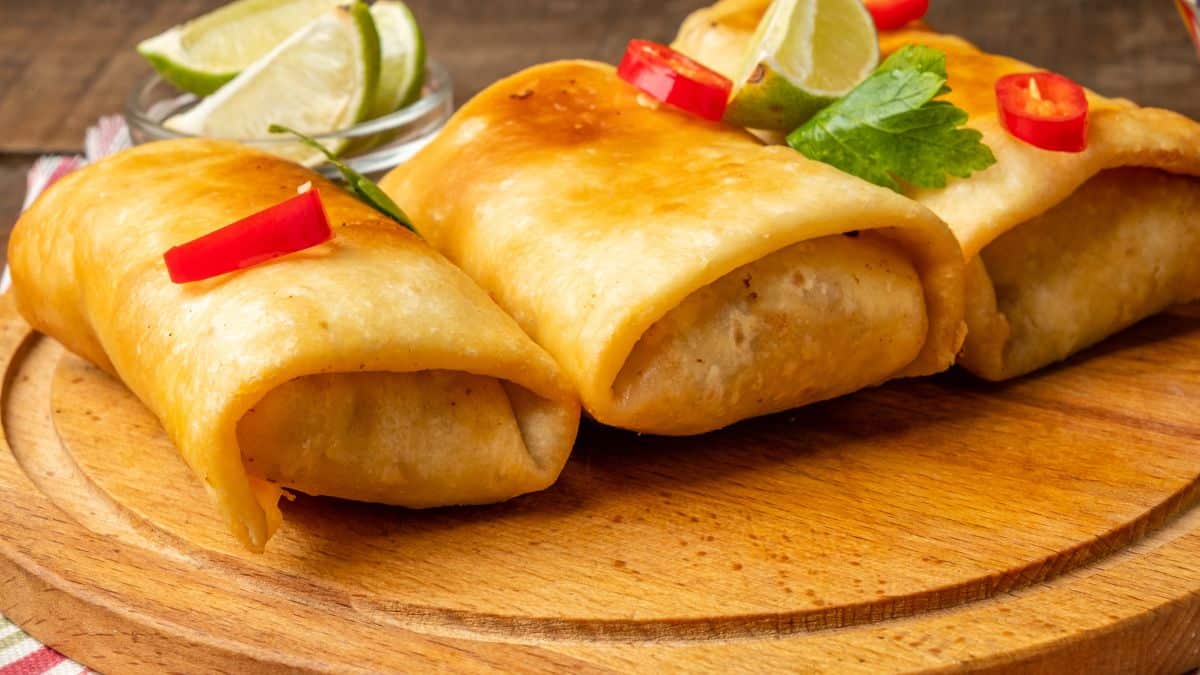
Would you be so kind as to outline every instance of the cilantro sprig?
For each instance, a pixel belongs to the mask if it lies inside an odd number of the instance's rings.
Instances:
[[[966,177],[995,163],[996,159],[978,131],[961,127],[968,119],[968,113],[948,102],[933,100],[948,92],[945,53],[927,46],[909,45],[894,53],[870,76],[844,97],[821,111],[786,137],[789,145],[811,159],[823,162],[876,184],[901,192],[901,182],[924,188],[940,188],[947,184],[947,176]]]
[[[411,221],[401,208],[376,184],[341,161],[334,154],[313,138],[282,125],[271,124],[268,129],[271,134],[286,133],[295,136],[303,143],[319,151],[339,170],[346,182],[351,193],[370,206],[383,213],[411,231],[416,232]]]

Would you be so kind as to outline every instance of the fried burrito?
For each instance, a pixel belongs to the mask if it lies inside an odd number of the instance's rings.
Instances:
[[[925,44],[947,53],[950,94],[945,98],[970,114],[968,125],[981,131],[998,164],[967,179],[953,179],[945,189],[912,191],[911,195],[950,223],[967,257],[967,340],[959,363],[984,379],[1000,380],[1028,373],[1067,357],[1144,318],[1200,297],[1200,164],[1200,124],[1169,111],[1139,107],[1128,101],[1108,99],[1089,92],[1089,148],[1078,154],[1043,151],[1011,136],[997,119],[994,84],[1003,75],[1037,69],[1014,59],[987,54],[960,38],[912,29],[880,35],[884,55],[908,44]],[[674,47],[727,75],[737,70],[755,27],[769,3],[764,0],[726,0],[692,14],[682,26]]]
[[[744,419],[833,397],[894,378],[938,372],[949,366],[963,335],[961,253],[946,225],[918,204],[780,148],[763,146],[745,132],[651,104],[603,63],[572,61],[536,66],[494,84],[462,108],[433,143],[385,178],[381,186],[410,212],[423,236],[475,279],[562,365],[590,414],[603,423],[647,433],[680,435],[704,432]]]
[[[477,285],[418,238],[310,170],[226,141],[180,140],[143,145],[66,176],[41,197],[14,227],[9,252],[18,307],[31,325],[121,380],[157,415],[184,458],[215,498],[233,533],[251,550],[261,551],[281,520],[277,503],[283,486],[312,494],[416,507],[494,502],[548,486],[556,479],[573,445],[580,407],[556,365]],[[335,236],[326,244],[228,275],[186,285],[171,283],[164,265],[164,251],[293,196],[305,182],[319,190]]]

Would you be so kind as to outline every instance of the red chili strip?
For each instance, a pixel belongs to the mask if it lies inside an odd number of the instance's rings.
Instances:
[[[172,248],[163,255],[171,281],[179,284],[203,280],[252,266],[324,243],[332,238],[332,231],[317,190],[311,189],[303,193],[189,242]]]
[[[889,31],[896,30],[912,22],[923,18],[929,9],[929,0],[866,0],[865,5],[874,20],[877,30],[882,31]]]
[[[619,76],[642,91],[658,100],[711,121],[719,121],[724,114],[732,87],[730,80],[671,48],[651,41],[635,39],[630,41],[617,71]]]

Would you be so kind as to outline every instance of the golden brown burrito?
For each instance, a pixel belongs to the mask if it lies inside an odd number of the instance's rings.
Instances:
[[[953,179],[945,189],[913,191],[912,196],[950,223],[967,257],[967,340],[959,363],[982,377],[997,380],[1024,374],[1062,359],[1168,306],[1200,298],[1200,153],[1200,125],[1178,114],[1090,94],[1089,149],[1078,154],[1043,151],[1010,136],[997,120],[994,85],[1001,75],[1037,69],[1010,58],[983,53],[962,39],[917,29],[881,34],[881,49],[886,55],[906,44],[924,44],[943,50],[948,57],[950,101],[970,114],[968,125],[980,130],[999,161],[995,166],[964,179]],[[691,15],[684,23],[673,46],[726,75],[736,71],[752,33],[769,3],[765,0],[725,0]]]
[[[188,463],[213,494],[235,535],[250,549],[261,550],[279,522],[280,485],[308,493],[416,507],[497,501],[551,485],[566,460],[577,429],[579,407],[555,364],[475,284],[416,237],[309,170],[233,143],[192,140],[154,143],[128,151],[67,176],[40,198],[15,226],[9,252],[18,307],[32,325],[122,380],[156,414]],[[224,277],[186,285],[172,284],[163,265],[163,251],[286,199],[307,181],[319,190],[335,233],[332,242]]]
[[[950,364],[962,337],[961,254],[948,228],[922,206],[781,148],[764,146],[742,131],[651,105],[604,64],[578,61],[540,65],[496,83],[463,107],[431,145],[385,178],[381,186],[409,210],[423,235],[482,285],[557,360],[575,384],[589,413],[603,423],[649,433],[690,434],[719,428],[736,421],[840,395],[896,377],[940,372]]]

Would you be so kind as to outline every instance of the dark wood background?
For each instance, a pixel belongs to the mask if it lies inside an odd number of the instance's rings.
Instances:
[[[25,170],[39,153],[79,151],[85,127],[101,114],[117,112],[132,84],[150,71],[132,48],[139,40],[218,5],[224,0],[0,0],[0,237],[5,243],[23,196]],[[961,34],[990,50],[1006,53],[1063,73],[1105,93],[1174,109],[1200,119],[1200,64],[1170,0],[933,0],[929,21],[942,30]],[[616,61],[630,36],[668,41],[685,14],[709,2],[705,0],[408,0],[427,34],[431,54],[448,65],[456,81],[456,99],[462,101],[499,77],[536,62],[569,57],[587,57]]]

